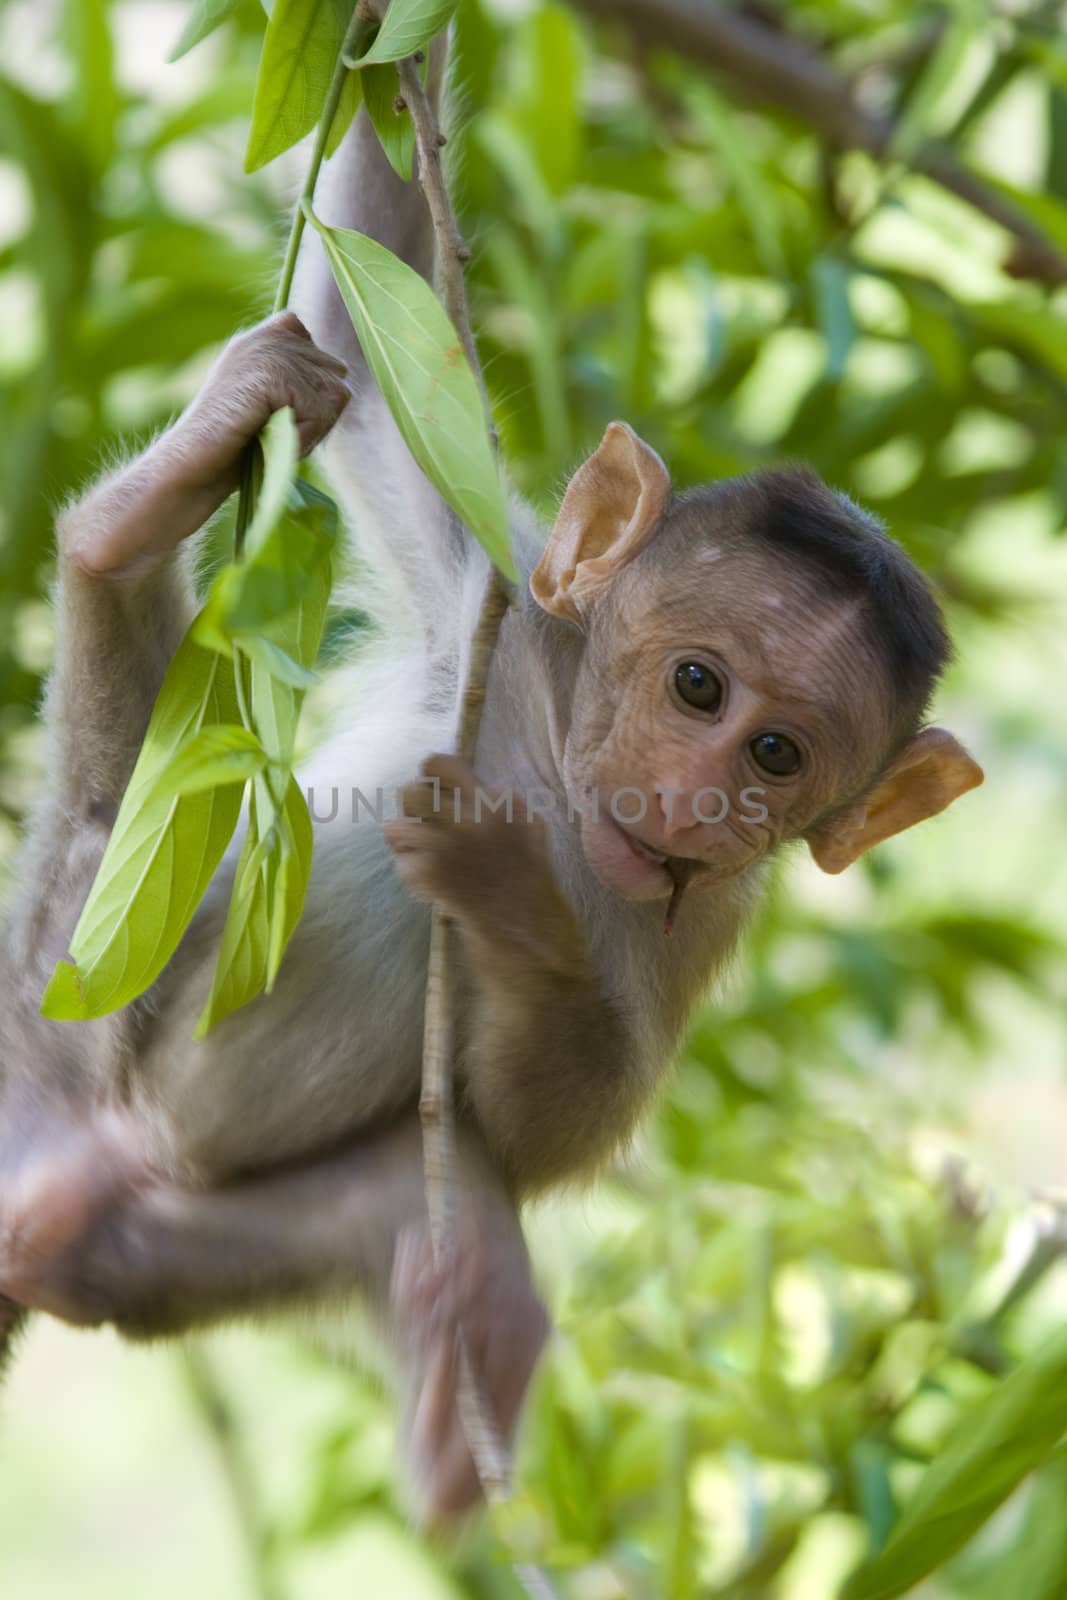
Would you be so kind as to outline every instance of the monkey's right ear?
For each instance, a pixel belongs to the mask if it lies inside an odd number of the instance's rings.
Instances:
[[[623,422],[610,423],[599,447],[571,478],[543,557],[531,577],[531,591],[536,601],[549,613],[581,624],[587,605],[646,544],[661,521],[670,493],[670,480],[662,459]]]

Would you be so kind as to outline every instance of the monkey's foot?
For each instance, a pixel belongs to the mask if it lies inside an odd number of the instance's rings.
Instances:
[[[120,1117],[106,1113],[79,1127],[69,1125],[60,1130],[51,1124],[39,1150],[30,1149],[19,1169],[5,1178],[0,1193],[0,1294],[28,1309],[44,1311],[79,1325],[92,1325],[106,1319],[106,1313],[96,1311],[77,1280],[79,1246],[114,1205],[146,1179],[147,1172],[130,1129]]]
[[[460,1348],[464,1347],[476,1383],[490,1408],[502,1439],[511,1442],[526,1393],[549,1332],[549,1320],[532,1284],[524,1248],[516,1236],[490,1232],[473,1221],[455,1225],[457,1234],[448,1262],[437,1267],[426,1228],[409,1228],[398,1243],[392,1282],[393,1317],[407,1352],[407,1403],[403,1430],[405,1453],[412,1478],[417,1513],[426,1523],[439,1526],[458,1519],[481,1503],[481,1488],[459,1414]]]

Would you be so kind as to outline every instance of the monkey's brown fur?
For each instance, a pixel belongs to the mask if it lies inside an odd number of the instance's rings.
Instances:
[[[474,776],[452,757],[459,689],[487,571],[484,557],[414,467],[368,375],[315,240],[300,263],[296,317],[287,313],[236,339],[175,429],[59,520],[59,656],[47,703],[52,742],[47,789],[34,821],[0,965],[0,1352],[15,1324],[12,1302],[143,1336],[296,1299],[320,1304],[356,1290],[393,1312],[409,1387],[408,1446],[429,1513],[462,1510],[477,1493],[453,1406],[455,1334],[461,1322],[502,1423],[511,1426],[545,1333],[514,1211],[523,1195],[594,1172],[621,1145],[652,1098],[693,1009],[733,946],[773,849],[802,838],[831,871],[890,833],[941,808],[981,776],[950,735],[917,727],[943,652],[938,616],[916,573],[860,513],[800,471],[674,499],[659,457],[620,424],[570,483],[550,545],[528,511],[514,507],[520,597],[501,630],[476,764],[479,783],[541,796],[547,816],[474,819]],[[116,1018],[80,1027],[43,1022],[37,1004],[90,886],[167,663],[192,613],[193,591],[179,546],[233,490],[242,447],[281,404],[293,405],[306,449],[331,432],[326,457],[378,586],[379,636],[352,669],[343,725],[305,774],[321,820],[309,906],[275,990],[194,1044],[228,896],[232,856],[154,992]],[[428,1257],[416,1110],[430,897],[447,906],[462,930],[467,982],[459,999],[463,1195],[456,1270],[437,1274]],[[418,192],[394,178],[361,116],[327,173],[316,204],[326,221],[364,229],[428,272],[431,246]],[[647,813],[631,827],[583,813],[589,787],[643,797]],[[385,825],[349,816],[351,790],[403,789],[404,816]],[[754,740],[766,735],[800,749],[800,773],[775,777],[753,765]],[[709,788],[732,798],[723,823],[699,821],[691,802]],[[720,693],[710,712],[680,699],[679,672]],[[461,797],[461,815],[434,807],[431,777]],[[686,882],[674,933],[663,935],[665,898]],[[746,818],[739,803],[758,787],[765,816]],[[912,633],[891,627],[904,606]]]

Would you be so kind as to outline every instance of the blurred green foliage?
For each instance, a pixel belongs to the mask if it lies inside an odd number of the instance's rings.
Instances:
[[[991,773],[986,792],[829,886],[800,860],[781,871],[738,976],[698,1024],[651,1134],[594,1201],[559,1203],[532,1218],[533,1241],[561,1327],[527,1427],[519,1497],[499,1531],[557,1571],[578,1599],[832,1600],[861,1559],[884,1550],[941,1600],[1055,1600],[1067,1586],[1067,1486],[1053,1380],[1008,1377],[1063,1324],[1065,1222],[1049,1186],[1064,1185],[1064,1146],[1056,1144],[1067,993],[1067,879],[1060,849],[1067,809],[1067,562],[1059,542],[1067,497],[1066,293],[1016,276],[1004,231],[905,164],[935,141],[1017,203],[1067,250],[1067,63],[1060,6],[829,0],[757,8],[758,17],[813,40],[896,129],[887,159],[832,154],[790,116],[747,106],[736,85],[554,3],[463,0],[455,27],[460,116],[451,146],[472,261],[473,305],[507,456],[520,486],[547,510],[567,469],[622,414],[662,452],[682,484],[800,456],[883,515],[946,594],[961,653],[939,712],[971,739]],[[45,595],[54,506],[117,450],[164,423],[190,394],[218,342],[268,308],[295,162],[248,178],[241,171],[264,15],[252,0],[225,1],[226,25],[174,67],[163,66],[190,8],[144,0],[8,0],[0,9],[0,461],[0,824],[8,849],[40,764],[33,715],[50,648]],[[264,1594],[283,1595],[300,1556],[363,1519],[402,1527],[389,1451],[389,1406],[359,1378],[342,1380],[329,1424],[300,1439],[300,1479],[255,1537]],[[488,1600],[518,1594],[496,1540],[486,1531],[386,1591]],[[962,1463],[954,1537],[900,1551],[928,1461]],[[315,1358],[293,1355],[297,1382]]]

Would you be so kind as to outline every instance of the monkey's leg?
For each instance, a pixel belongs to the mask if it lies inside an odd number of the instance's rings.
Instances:
[[[112,1322],[133,1338],[175,1332],[231,1314],[305,1300],[321,1302],[359,1289],[377,1309],[389,1308],[408,1399],[407,1444],[429,1514],[448,1515],[468,1507],[478,1491],[454,1402],[459,1328],[502,1427],[510,1433],[546,1334],[545,1316],[530,1281],[528,1259],[514,1207],[477,1137],[468,1129],[460,1138],[461,1196],[457,1209],[454,1263],[445,1273],[434,1269],[428,1238],[419,1125],[414,1112],[393,1127],[321,1161],[211,1190],[190,1190],[138,1173],[135,1160],[121,1154],[122,1136],[76,1134],[51,1172],[47,1155],[8,1204],[6,1256],[0,1253],[0,1291],[78,1324]],[[113,1173],[111,1192],[102,1196],[101,1167]]]

